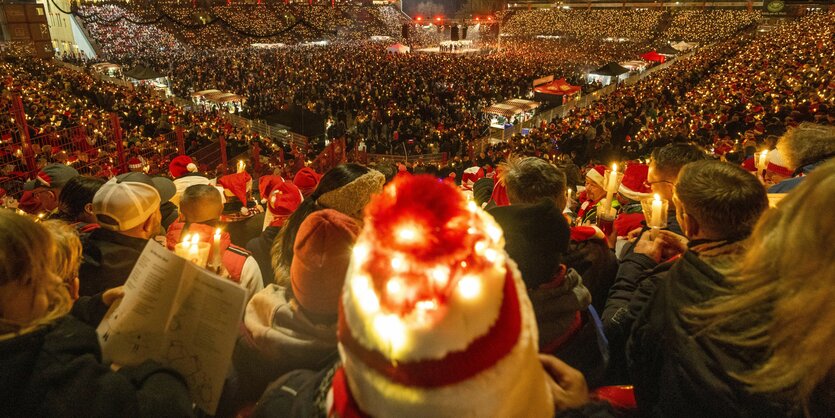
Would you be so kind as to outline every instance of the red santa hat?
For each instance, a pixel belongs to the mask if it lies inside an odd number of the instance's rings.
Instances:
[[[597,165],[591,169],[586,173],[586,177],[602,188],[604,183],[604,178],[605,172],[607,168],[603,165]]]
[[[271,214],[277,217],[289,217],[298,207],[302,203],[303,198],[298,188],[293,184],[289,182],[283,182],[273,189],[269,196],[267,204],[269,210]]]
[[[337,416],[390,416],[407,417],[430,416],[515,416],[552,417],[554,408],[544,371],[537,358],[538,336],[535,317],[518,269],[505,253],[502,231],[492,218],[452,186],[433,177],[422,175],[397,178],[368,204],[363,229],[354,248],[341,299],[338,326],[338,336],[342,367],[335,375],[331,390],[333,402],[330,414]]]
[[[142,168],[142,161],[136,157],[132,157],[128,162],[128,168],[131,170],[141,170]]]
[[[471,190],[474,183],[480,179],[485,177],[485,173],[483,169],[477,166],[475,166],[465,169],[462,175],[461,186],[464,190]]]
[[[293,183],[301,190],[302,194],[306,197],[313,193],[313,192],[317,187],[321,177],[316,171],[308,167],[304,167],[296,173],[293,179]]]
[[[766,171],[786,177],[792,177],[794,171],[787,167],[787,165],[779,150],[775,149],[776,150],[769,151],[766,158],[767,162],[765,169]]]
[[[281,184],[285,182],[281,176],[275,175],[266,175],[260,177],[258,184],[259,194],[261,198],[261,203],[266,204],[272,192]]]
[[[248,191],[251,190],[251,185],[252,177],[246,172],[241,172],[220,177],[217,182],[220,185],[224,187],[224,193],[235,197],[246,206],[247,196]]]
[[[191,172],[197,172],[198,170],[197,166],[189,156],[181,155],[174,158],[169,165],[169,170],[171,174],[175,179],[182,177]]]
[[[644,164],[636,163],[629,163],[625,169],[623,179],[618,189],[619,194],[633,201],[638,201],[652,196],[652,192],[651,187],[647,184],[648,166]]]

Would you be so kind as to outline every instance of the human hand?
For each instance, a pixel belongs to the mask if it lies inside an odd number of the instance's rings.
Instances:
[[[558,410],[577,408],[589,402],[589,395],[586,381],[582,373],[553,356],[540,354],[539,357],[544,369],[549,376],[548,385],[553,397],[555,408]]]
[[[655,240],[651,239],[651,233],[644,233],[636,240],[633,252],[639,254],[643,254],[658,263],[662,260],[662,250],[661,239],[657,237]]]
[[[640,236],[643,229],[644,228],[640,227],[632,230],[627,233],[626,238],[628,241],[633,242]]]
[[[672,257],[687,252],[689,239],[683,236],[667,230],[659,230],[657,238],[662,240],[663,244],[662,255],[663,259],[668,259]]]
[[[115,302],[124,297],[125,293],[124,290],[124,286],[117,286],[119,287],[112,288],[105,291],[102,295],[102,300],[105,306],[112,306],[114,302]]]
[[[636,243],[634,249],[635,253],[643,254],[654,260],[657,263],[683,253],[687,250],[687,238],[669,231],[659,230],[654,233],[644,233]],[[653,240],[652,235],[656,235]]]

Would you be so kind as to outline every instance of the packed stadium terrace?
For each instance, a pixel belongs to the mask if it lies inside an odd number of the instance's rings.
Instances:
[[[514,10],[499,14],[502,36],[478,40],[479,54],[390,53],[405,17],[392,6],[339,5],[335,8],[270,3],[199,8],[166,4],[162,21],[155,10],[112,4],[80,7],[80,18],[103,52],[96,60],[72,56],[37,60],[24,45],[4,44],[0,56],[0,369],[4,388],[0,416],[525,416],[538,417],[705,416],[828,417],[835,408],[834,316],[835,218],[826,215],[835,203],[835,11],[768,21],[757,12],[730,10]],[[532,80],[550,74],[581,87],[581,99],[525,121],[525,128],[499,140],[486,138],[491,121],[482,109],[507,99],[532,97]],[[247,97],[242,116],[256,118],[301,108],[328,121],[324,135],[300,141],[267,135],[246,119],[185,101],[196,91],[215,88]],[[611,62],[625,62],[676,40],[699,45],[609,88],[585,81],[589,71]],[[168,76],[177,99],[93,73],[91,64],[101,61],[147,65]],[[412,46],[432,46],[444,32],[429,29]],[[272,50],[249,48],[254,41],[287,43]],[[303,45],[324,36],[332,42],[321,46]],[[393,40],[380,43],[366,39],[382,33]],[[201,18],[219,23],[185,27]]]

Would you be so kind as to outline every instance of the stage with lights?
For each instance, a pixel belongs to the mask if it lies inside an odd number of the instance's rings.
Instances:
[[[481,49],[476,46],[471,40],[460,40],[458,41],[442,41],[439,46],[415,49],[415,52],[422,53],[432,53],[455,54],[459,55],[480,53]]]

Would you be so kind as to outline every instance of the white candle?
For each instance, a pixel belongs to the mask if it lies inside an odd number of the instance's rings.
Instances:
[[[613,196],[617,190],[618,186],[617,181],[618,177],[617,168],[617,164],[613,164],[608,178],[606,196],[604,204],[602,206],[603,209],[602,214],[607,217],[614,216],[610,213],[612,212]]]
[[[659,195],[655,194],[652,202],[651,211],[651,218],[649,226],[652,227],[659,227],[662,223],[663,211],[663,207],[662,202]]]
[[[607,199],[611,200],[611,195],[617,191],[618,185],[618,179],[617,164],[613,164],[608,184],[607,183],[608,188],[607,193]]]
[[[222,258],[221,257],[221,238],[222,232],[220,228],[217,228],[215,232],[213,237],[212,250],[212,258],[210,264],[211,268],[216,271],[220,266]]]
[[[768,150],[764,150],[759,154],[759,158],[757,162],[757,169],[761,171],[765,169],[767,164],[767,160]]]

